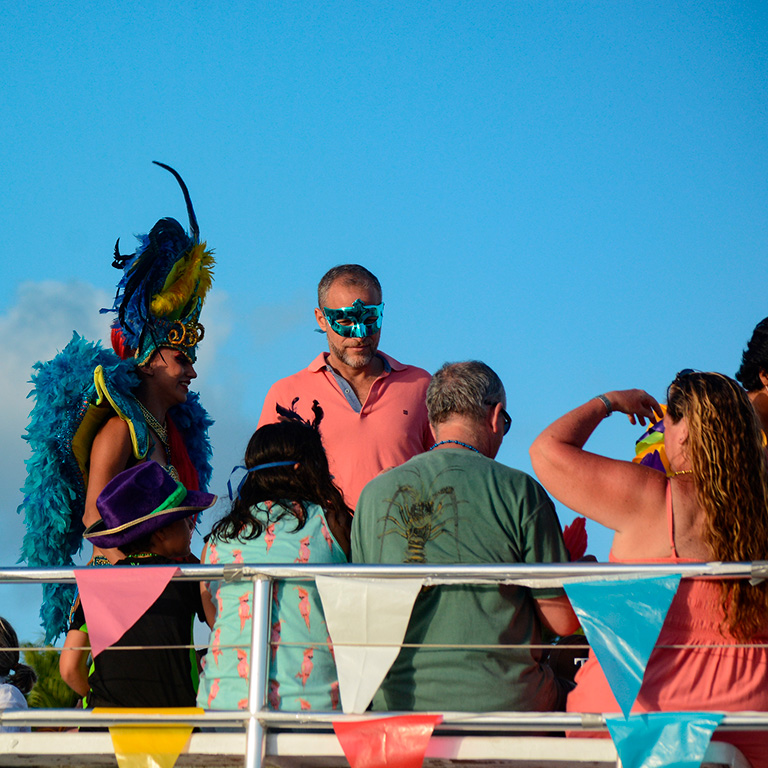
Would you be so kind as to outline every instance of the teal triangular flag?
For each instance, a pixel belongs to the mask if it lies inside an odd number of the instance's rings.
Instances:
[[[671,712],[632,715],[626,720],[619,716],[606,716],[606,723],[624,768],[699,768],[705,754],[713,733],[723,718],[723,713],[701,712]]]
[[[640,689],[645,668],[680,580],[680,574],[661,577],[569,583],[563,585],[620,708],[627,717]]]

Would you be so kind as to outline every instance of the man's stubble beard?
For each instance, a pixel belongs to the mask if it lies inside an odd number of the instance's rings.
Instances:
[[[367,355],[349,355],[346,348],[337,346],[332,342],[329,336],[328,341],[329,347],[334,356],[350,368],[358,369],[365,368],[371,361],[376,351],[370,346],[366,345],[360,348],[366,350]]]

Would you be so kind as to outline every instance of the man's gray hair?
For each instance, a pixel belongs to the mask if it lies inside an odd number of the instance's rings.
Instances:
[[[446,363],[434,374],[427,390],[426,399],[430,424],[439,425],[455,415],[468,416],[479,421],[485,418],[489,406],[499,403],[506,404],[505,390],[499,377],[488,365],[479,361],[465,361],[467,362]]]
[[[327,295],[332,283],[340,279],[347,285],[351,285],[373,289],[377,292],[381,300],[383,295],[380,283],[376,276],[364,267],[356,264],[344,264],[333,267],[323,276],[318,285],[318,307],[322,309],[325,305]]]

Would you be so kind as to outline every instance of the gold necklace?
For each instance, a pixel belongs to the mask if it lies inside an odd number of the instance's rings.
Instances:
[[[683,475],[693,474],[693,469],[688,469],[690,470],[686,470],[674,471],[671,475],[671,477],[675,477]]]
[[[157,434],[164,446],[166,446],[168,442],[167,430],[165,426],[161,425],[157,419],[153,415],[140,401],[138,401],[140,408],[149,427]]]
[[[148,426],[157,436],[162,444],[166,454],[167,464],[166,469],[174,480],[180,481],[178,473],[172,462],[171,453],[166,426],[160,424],[158,420],[153,415],[141,402],[137,400]]]

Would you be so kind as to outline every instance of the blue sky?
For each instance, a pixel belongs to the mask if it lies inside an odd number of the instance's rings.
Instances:
[[[480,358],[496,369],[506,384],[513,424],[499,459],[530,471],[527,448],[546,423],[595,394],[617,388],[644,387],[660,398],[677,369],[691,367],[734,373],[753,326],[768,313],[764,261],[768,243],[767,94],[768,13],[760,2],[406,2],[392,3],[100,2],[13,4],[6,9],[0,35],[0,128],[1,206],[5,244],[4,278],[0,283],[0,432],[5,447],[0,469],[4,527],[0,564],[13,565],[22,533],[17,507],[24,475],[26,402],[31,365],[64,347],[74,329],[91,339],[104,335],[106,321],[97,311],[109,301],[119,274],[109,265],[117,236],[124,251],[162,215],[184,219],[184,203],[171,176],[150,164],[156,158],[179,169],[191,190],[203,235],[218,257],[215,285],[202,319],[209,333],[201,346],[197,388],[214,419],[215,491],[221,492],[250,435],[269,383],[306,365],[323,347],[312,318],[316,281],[334,263],[362,262],[382,279],[386,304],[381,348],[396,358],[433,370],[447,360]],[[3,610],[27,640],[36,637],[36,598],[29,587],[4,588]],[[602,425],[589,445],[596,451],[630,458],[638,431],[616,415]],[[611,536],[590,524],[591,551],[606,557]]]

